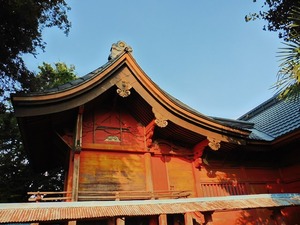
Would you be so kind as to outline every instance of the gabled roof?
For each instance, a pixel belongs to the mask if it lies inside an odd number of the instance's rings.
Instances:
[[[50,130],[64,123],[70,127],[74,127],[79,107],[90,103],[99,99],[113,99],[117,97],[126,101],[126,105],[131,105],[131,112],[135,115],[137,120],[145,126],[154,120],[160,120],[164,123],[169,124],[165,128],[159,129],[158,133],[163,136],[172,138],[172,140],[181,139],[184,143],[188,143],[191,147],[208,138],[213,140],[238,144],[244,144],[251,131],[241,126],[232,125],[202,114],[184,104],[164,91],[150,79],[140,67],[131,54],[131,48],[129,48],[122,42],[117,42],[124,46],[118,54],[111,54],[107,63],[86,75],[59,87],[47,90],[43,92],[23,94],[21,93],[12,95],[12,101],[16,115],[24,141],[25,148],[34,158],[32,161],[38,162],[37,167],[46,165],[44,157],[55,162],[58,149],[64,149],[59,152],[67,152],[68,148],[56,130]],[[124,97],[116,96],[118,93]],[[56,144],[55,151],[52,146]],[[66,157],[61,156],[62,160]]]
[[[137,91],[153,108],[155,105],[169,115],[164,116],[185,118],[188,123],[194,124],[200,129],[204,128],[210,133],[216,131],[223,135],[227,134],[239,137],[247,137],[250,132],[241,128],[228,125],[221,122],[211,117],[206,116],[189,107],[165,92],[150,79],[139,66],[132,56],[129,52],[124,51],[122,54],[90,73],[74,81],[69,82],[64,85],[38,93],[20,94],[16,94],[12,95],[12,99],[15,111],[15,115],[20,118],[35,116],[46,115],[72,109],[90,101],[102,94],[111,87],[115,85],[123,79],[130,83],[131,87]],[[116,71],[125,67],[133,74],[124,74],[116,77]],[[171,120],[173,118],[165,118]]]
[[[254,124],[250,138],[257,139],[262,139],[272,141],[282,138],[292,133],[294,133],[300,130],[300,100],[299,96],[295,98],[288,100],[283,100],[279,99],[277,95],[276,95],[271,98],[258,106],[252,110],[240,117],[239,120],[250,122]]]
[[[157,129],[157,133],[161,136],[177,140],[181,139],[183,143],[188,143],[192,147],[209,138],[218,142],[231,143],[223,145],[228,149],[235,148],[237,143],[244,145],[250,141],[257,141],[254,143],[271,142],[280,137],[300,128],[299,109],[299,101],[295,103],[279,101],[274,98],[264,103],[237,120],[210,117],[202,114],[181,102],[164,91],[148,77],[135,60],[131,53],[132,49],[127,47],[122,41],[117,44],[123,44],[123,48],[116,54],[111,54],[107,63],[86,75],[58,87],[37,93],[19,94],[12,95],[12,102],[24,141],[25,149],[34,156],[33,161],[37,162],[37,167],[47,165],[44,158],[57,162],[57,151],[66,153],[69,148],[54,128],[63,123],[67,126],[74,127],[79,106],[87,105],[98,99],[110,101],[116,97],[121,98],[125,105],[130,105],[131,112],[139,122],[145,126],[156,119],[168,124],[166,127]],[[116,95],[122,93],[124,98]],[[62,155],[62,160],[66,157]]]

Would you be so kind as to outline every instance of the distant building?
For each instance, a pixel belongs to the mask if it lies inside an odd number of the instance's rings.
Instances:
[[[204,224],[292,224],[300,223],[300,159],[299,155],[300,133],[300,101],[281,101],[274,97],[254,109],[237,120],[209,117],[194,110],[168,94],[152,81],[139,66],[131,54],[132,48],[125,43],[120,41],[112,46],[109,60],[105,65],[74,81],[42,93],[16,94],[11,97],[26,149],[32,164],[37,171],[45,171],[63,165],[66,169],[65,193],[61,199],[65,202],[43,202],[50,199],[51,193],[36,193],[36,200],[41,202],[14,204],[0,204],[0,223],[38,223],[101,224],[116,225],[131,224],[155,225]]]

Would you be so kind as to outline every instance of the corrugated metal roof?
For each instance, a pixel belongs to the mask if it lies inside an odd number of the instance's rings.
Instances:
[[[221,197],[199,198],[160,200],[130,201],[108,201],[86,202],[68,202],[34,203],[16,203],[0,204],[0,223],[11,223],[47,221],[69,220],[95,219],[100,218],[126,216],[140,216],[166,214],[173,214],[191,212],[199,212],[214,211],[233,210],[263,208],[281,207],[300,206],[300,194],[263,194],[259,195],[246,195]]]

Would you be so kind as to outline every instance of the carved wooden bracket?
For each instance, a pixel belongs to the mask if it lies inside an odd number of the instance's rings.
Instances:
[[[159,112],[153,108],[152,109],[152,110],[156,119],[155,120],[156,125],[159,127],[163,128],[167,126],[168,124],[168,122],[166,118]]]
[[[194,159],[201,158],[203,154],[205,147],[208,146],[209,141],[206,139],[202,141],[195,145],[193,149],[194,155]]]
[[[214,139],[216,138],[207,137],[208,141],[209,141],[208,145],[212,150],[217,151],[220,147],[220,140]]]
[[[152,141],[153,143],[152,139],[154,132],[155,125],[155,121],[153,119],[145,128],[146,143],[146,147],[148,147],[148,148],[152,146]]]
[[[204,140],[195,145],[193,149],[194,155],[194,164],[196,168],[201,169],[202,163],[203,165],[203,161],[201,157],[202,157],[205,147],[207,147],[209,142],[207,139]]]
[[[130,94],[131,93],[130,90],[132,87],[128,81],[124,80],[120,80],[120,81],[116,83],[117,88],[118,86],[117,93],[122,97],[128,97]]]

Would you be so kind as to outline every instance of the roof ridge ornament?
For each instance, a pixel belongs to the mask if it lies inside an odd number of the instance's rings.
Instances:
[[[111,48],[110,50],[111,52],[109,56],[108,55],[108,60],[110,60],[114,59],[122,53],[126,51],[127,52],[131,52],[133,51],[132,47],[126,44],[126,42],[122,41],[118,41],[117,43],[113,43]]]

